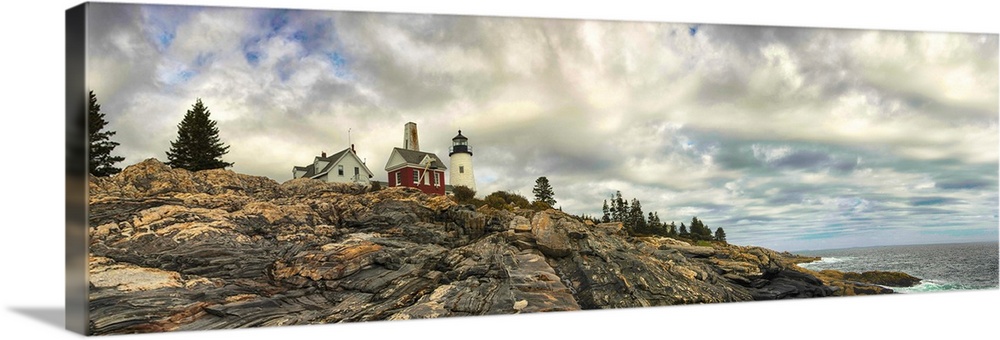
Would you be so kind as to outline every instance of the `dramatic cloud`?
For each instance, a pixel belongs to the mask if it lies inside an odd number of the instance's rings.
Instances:
[[[569,213],[599,215],[602,201],[618,191],[669,221],[688,222],[695,215],[711,227],[724,227],[731,242],[794,250],[885,244],[954,242],[996,240],[998,218],[998,37],[994,34],[959,34],[682,24],[219,8],[93,4],[88,45],[88,84],[98,96],[127,166],[153,156],[163,160],[183,113],[200,97],[209,108],[231,152],[224,159],[235,163],[233,171],[290,180],[292,166],[306,164],[322,151],[336,152],[353,144],[379,180],[387,180],[383,168],[392,147],[401,145],[404,123],[417,122],[422,148],[445,158],[450,140],[460,128],[472,143],[479,196],[503,189],[530,197],[535,178],[547,175],[555,189],[557,204]]]

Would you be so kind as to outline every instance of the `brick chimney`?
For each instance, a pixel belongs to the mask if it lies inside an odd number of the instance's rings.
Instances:
[[[321,158],[326,158],[327,156],[328,155],[324,152],[326,151],[321,151]]]
[[[420,151],[419,144],[417,129],[416,123],[412,122],[408,122],[405,126],[404,131],[404,148],[408,150]]]

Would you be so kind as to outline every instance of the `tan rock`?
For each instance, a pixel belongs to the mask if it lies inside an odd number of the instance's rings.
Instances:
[[[547,256],[557,257],[563,257],[569,255],[572,249],[569,237],[567,236],[565,228],[561,228],[557,225],[561,220],[553,220],[551,213],[547,211],[536,214],[532,221],[531,230],[532,234],[535,238],[538,249]]]
[[[179,273],[152,268],[145,268],[129,264],[121,264],[107,258],[97,257],[91,257],[89,268],[89,279],[91,284],[99,288],[112,287],[124,292],[143,291],[171,287],[183,287],[184,285]]]

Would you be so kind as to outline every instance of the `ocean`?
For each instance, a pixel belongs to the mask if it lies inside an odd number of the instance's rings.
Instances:
[[[875,270],[884,271],[900,271],[922,279],[921,283],[916,286],[907,288],[891,287],[895,291],[905,293],[964,290],[997,289],[1000,272],[998,268],[998,243],[994,242],[977,243],[915,245],[887,246],[793,252],[800,255],[823,257],[820,261],[799,265],[805,268],[816,271],[828,269],[843,271],[859,272]]]

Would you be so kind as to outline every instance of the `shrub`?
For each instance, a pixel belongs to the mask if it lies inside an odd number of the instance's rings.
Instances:
[[[505,209],[510,210],[515,207],[525,209],[530,209],[530,204],[526,198],[517,194],[504,191],[497,191],[486,196],[484,199],[485,204],[496,209]]]
[[[541,211],[553,208],[548,203],[541,201],[535,201],[530,205],[530,209],[537,211]]]
[[[465,186],[455,186],[453,190],[455,201],[460,204],[470,204],[474,200],[476,192],[470,188]]]

